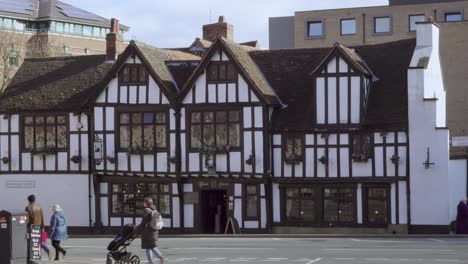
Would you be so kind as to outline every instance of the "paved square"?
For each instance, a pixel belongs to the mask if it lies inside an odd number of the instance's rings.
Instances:
[[[334,264],[375,263],[379,264],[396,263],[419,263],[430,264],[459,263],[468,263],[468,239],[462,238],[422,239],[406,238],[371,239],[333,238],[160,238],[160,248],[167,259],[167,263],[238,263],[261,264],[276,263],[307,264]],[[112,240],[108,238],[95,238],[93,239],[71,239],[65,242],[64,247],[69,251],[65,263],[94,264],[105,263],[107,244]],[[140,248],[140,240],[136,239],[128,250],[139,256],[146,264],[145,253]]]

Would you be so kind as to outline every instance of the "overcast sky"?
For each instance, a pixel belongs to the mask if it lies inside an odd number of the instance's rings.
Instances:
[[[168,47],[188,47],[196,37],[202,37],[202,25],[210,23],[210,8],[211,10],[211,22],[216,22],[219,15],[224,15],[227,21],[235,27],[234,37],[236,42],[243,42],[253,40],[259,40],[262,48],[268,48],[268,18],[278,16],[291,16],[297,11],[380,5],[387,5],[389,0],[229,0],[102,0],[61,0],[75,6],[108,18],[116,17],[124,24],[131,27],[131,31],[126,35],[126,39],[134,39],[163,48]]]

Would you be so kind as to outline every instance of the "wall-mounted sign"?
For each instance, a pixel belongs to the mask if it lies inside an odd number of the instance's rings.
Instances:
[[[36,187],[36,181],[12,180],[8,180],[10,181],[6,181],[6,188],[15,189],[32,189]]]
[[[199,196],[198,192],[190,192],[188,193],[184,193],[184,204],[198,204],[199,202]]]
[[[459,147],[464,147],[468,146],[468,137],[453,137],[452,140],[452,146]]]

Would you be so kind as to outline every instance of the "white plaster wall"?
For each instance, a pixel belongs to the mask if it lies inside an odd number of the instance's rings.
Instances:
[[[43,207],[44,215],[44,222],[48,225],[52,213],[51,209],[53,204],[59,203],[63,209],[69,226],[89,226],[89,208],[88,175],[84,174],[66,175],[62,174],[46,175],[42,175],[38,174],[34,175],[19,175],[2,175],[0,178],[0,208],[7,210],[18,210],[23,211],[27,204],[27,197],[32,194],[36,195],[38,203]],[[31,188],[8,188],[8,186],[22,184],[32,185]]]
[[[450,202],[450,219],[455,221],[457,213],[457,206],[461,199],[467,196],[467,160],[449,160],[449,178],[450,198],[449,196]]]

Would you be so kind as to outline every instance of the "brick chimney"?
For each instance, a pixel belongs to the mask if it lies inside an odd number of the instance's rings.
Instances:
[[[112,17],[111,22],[111,28],[110,33],[107,34],[106,39],[106,59],[109,61],[115,61],[116,58],[118,53],[119,47],[123,42],[120,32],[120,27],[119,20]]]
[[[213,24],[204,25],[203,28],[203,39],[213,42],[219,37],[223,37],[229,40],[233,41],[234,27],[226,22],[224,16],[220,16],[218,22]]]

